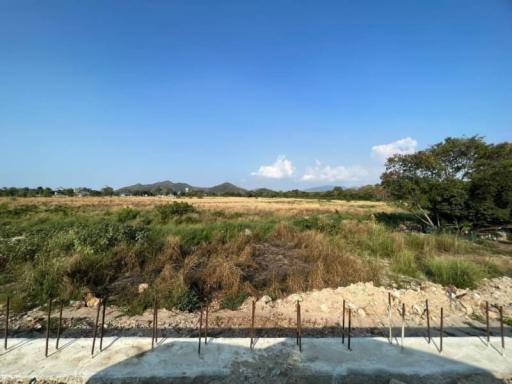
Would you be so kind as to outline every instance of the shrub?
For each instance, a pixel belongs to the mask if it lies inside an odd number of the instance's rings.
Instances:
[[[453,285],[459,288],[474,288],[479,280],[484,277],[484,273],[477,264],[459,258],[455,259],[432,258],[427,261],[425,267],[425,274],[430,277],[432,281],[444,285]]]
[[[191,204],[184,202],[172,202],[174,203],[161,205],[155,208],[159,216],[161,222],[164,223],[168,222],[172,217],[177,216],[182,216],[186,214],[194,212],[195,208]]]
[[[417,277],[418,273],[418,267],[415,260],[415,256],[412,252],[404,250],[396,254],[392,258],[392,270],[396,273],[413,277]]]
[[[177,309],[181,311],[186,311],[190,312],[200,307],[200,301],[198,295],[192,290],[186,288],[182,288],[173,293],[173,306]]]
[[[232,293],[228,293],[228,294],[224,296],[222,303],[222,307],[226,309],[233,310],[237,310],[243,303],[248,296],[247,293],[242,291],[243,292]]]
[[[117,211],[116,214],[116,218],[118,222],[124,223],[135,219],[139,216],[140,212],[139,210],[133,208],[127,207],[128,208],[123,208]]]

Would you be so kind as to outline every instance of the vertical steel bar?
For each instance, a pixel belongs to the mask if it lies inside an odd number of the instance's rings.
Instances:
[[[501,338],[501,342],[503,353],[505,348],[504,329],[503,310],[503,307],[501,306],[499,307],[500,319],[500,324]]]
[[[205,332],[204,337],[205,335],[205,339],[204,341],[205,345],[207,344],[208,336],[208,325],[209,309],[209,305],[207,301],[206,305],[206,309],[205,324]]]
[[[391,298],[391,294],[392,293],[388,292],[388,316],[389,334],[389,343],[392,344],[392,311]]]
[[[487,344],[489,347],[490,343],[490,335],[489,318],[489,303],[490,302],[486,301],[486,332]]]
[[[345,342],[345,321],[346,303],[344,298],[343,300],[342,318],[342,344],[346,343]]]
[[[441,307],[440,322],[440,347],[439,352],[441,353],[443,349],[443,322],[444,318],[443,307]]]
[[[198,354],[202,353],[201,352],[201,344],[202,330],[203,312],[203,308],[201,305],[200,313],[199,330],[199,335],[198,350]]]
[[[256,302],[254,299],[252,302],[251,327],[251,330],[250,349],[253,350],[254,342],[254,336],[255,318],[255,306]]]
[[[52,304],[52,300],[50,297],[48,304],[47,324],[46,329],[46,336],[45,353],[45,357],[48,357],[48,346],[49,340],[50,326],[51,316]]]
[[[100,313],[101,306],[101,302],[98,302],[97,306],[97,310],[94,328],[93,335],[93,340],[91,352],[91,356],[95,355],[94,354],[96,338],[98,325]]]
[[[351,351],[351,308],[349,308],[348,313],[348,350]]]
[[[401,347],[403,350],[404,346],[405,330],[405,303],[402,303],[402,321],[401,338]]]
[[[302,333],[301,316],[301,307],[299,302],[298,307],[298,316],[299,338],[299,351],[302,352]]]
[[[102,313],[102,318],[100,334],[100,351],[102,351],[103,338],[104,332],[105,316],[107,301],[107,297],[105,297],[102,301],[103,306]]]
[[[5,323],[4,342],[4,349],[7,349],[8,343],[9,323],[10,301],[10,297],[7,297],[5,313]]]
[[[298,307],[299,303],[297,300],[296,305],[296,343],[298,346],[299,342],[299,331],[298,324],[299,320]]]
[[[429,310],[428,299],[426,299],[425,306],[426,304],[426,308],[427,324],[427,331],[428,343],[432,342],[431,341],[430,321]]]
[[[62,317],[64,302],[62,299],[60,302],[59,319],[57,331],[56,349],[58,350],[59,348],[60,337],[62,324]]]
[[[153,315],[153,321],[152,326],[153,324],[152,331],[152,340],[151,347],[153,350],[154,346],[156,337],[156,320],[157,322],[156,315],[157,300],[156,293],[154,298]]]
[[[159,302],[158,297],[157,295],[156,300],[155,317],[154,326],[155,330],[155,334],[154,339],[155,343],[158,343],[158,324],[159,324],[158,320],[158,316]]]

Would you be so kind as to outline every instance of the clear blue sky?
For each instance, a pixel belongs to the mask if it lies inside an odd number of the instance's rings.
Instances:
[[[437,142],[447,136],[482,135],[492,142],[512,140],[512,0],[391,1],[278,1],[132,1],[122,0],[52,1],[0,0],[0,186],[115,186],[169,179],[206,187],[226,180],[247,187],[269,186],[276,188],[306,187],[326,184],[355,185],[377,181],[385,156],[394,151],[410,152]]]

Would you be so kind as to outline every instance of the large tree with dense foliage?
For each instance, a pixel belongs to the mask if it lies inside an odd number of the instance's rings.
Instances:
[[[475,227],[507,223],[512,219],[512,143],[488,144],[479,136],[468,138],[449,138],[424,150],[412,154],[391,156],[387,161],[385,172],[381,175],[382,184],[389,195],[419,217],[428,226],[438,228],[444,225],[454,225],[458,230],[466,226]]]

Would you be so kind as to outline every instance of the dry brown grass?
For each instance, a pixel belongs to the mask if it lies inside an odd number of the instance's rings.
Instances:
[[[218,197],[210,196],[201,198],[180,198],[179,201],[189,203],[199,209],[215,211],[254,213],[265,212],[286,215],[302,215],[310,213],[322,213],[337,212],[358,215],[381,212],[391,212],[397,210],[388,204],[383,202],[326,200],[283,198],[229,197]],[[10,204],[61,205],[102,210],[112,208],[132,207],[140,209],[150,208],[177,200],[176,198],[166,197],[114,197],[34,197],[13,199],[0,197],[0,204],[7,200]]]

